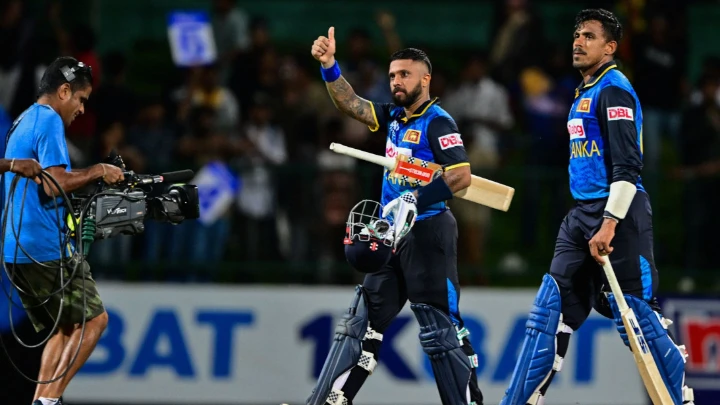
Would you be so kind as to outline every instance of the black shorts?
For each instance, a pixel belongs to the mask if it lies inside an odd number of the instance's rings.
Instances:
[[[588,242],[601,227],[606,200],[589,203],[578,203],[570,211],[563,221],[558,235],[550,272],[560,287],[564,323],[577,331],[594,307],[599,313],[608,317],[613,317],[601,291],[610,291],[603,269],[590,255]],[[658,277],[654,261],[653,244],[652,210],[646,192],[637,192],[625,218],[617,226],[611,245],[613,252],[609,255],[611,263],[623,293],[637,296],[648,302],[653,301],[657,288]]]
[[[457,268],[457,244],[458,234],[456,221],[450,210],[416,222],[412,229],[399,244],[397,251],[388,264],[380,271],[366,276],[363,285],[368,295],[369,319],[373,329],[381,333],[389,326],[408,300],[412,303],[424,303],[439,309],[447,314],[462,328],[462,321],[458,308],[460,295]]]

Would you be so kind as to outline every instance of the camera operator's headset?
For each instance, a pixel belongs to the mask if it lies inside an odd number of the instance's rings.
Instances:
[[[46,338],[37,344],[31,345],[23,342],[16,332],[11,314],[9,321],[11,330],[17,342],[24,347],[29,349],[41,347],[54,335],[59,325],[65,300],[65,290],[76,275],[77,270],[87,254],[87,249],[79,248],[73,249],[70,240],[74,238],[76,247],[83,247],[83,242],[92,241],[95,228],[94,223],[88,222],[88,230],[83,229],[83,218],[93,199],[88,199],[87,204],[81,209],[79,217],[75,215],[70,199],[54,177],[44,170],[39,175],[43,186],[48,182],[52,183],[61,195],[55,195],[53,190],[52,200],[56,215],[59,224],[61,212],[58,202],[59,197],[68,213],[66,222],[68,229],[63,237],[62,229],[58,228],[60,259],[59,267],[49,266],[38,261],[29,254],[21,245],[18,237],[21,231],[24,204],[30,180],[26,179],[19,216],[19,225],[17,230],[13,220],[11,226],[16,242],[13,264],[16,262],[18,249],[22,251],[34,264],[58,271],[59,288],[46,295],[37,295],[26,279],[26,284],[30,287],[31,293],[25,291],[12,280],[15,274],[24,277],[21,273],[9,270],[4,259],[2,267],[13,287],[21,293],[38,300],[40,304],[27,309],[37,308],[45,305],[56,295],[61,294],[59,309],[52,329]],[[86,319],[87,299],[85,291],[85,279],[83,276],[83,316],[80,340],[74,355],[67,367],[60,375],[53,379],[44,381],[34,380],[23,373],[12,360],[4,343],[0,337],[0,345],[16,371],[26,379],[37,384],[48,384],[62,379],[76,361],[84,338]],[[13,205],[8,203],[13,200],[16,189],[21,177],[15,175],[6,198],[4,191],[5,175],[0,180],[0,192],[2,196],[2,202],[7,206],[2,215],[2,228],[0,232],[0,254],[4,255],[4,245],[6,234],[8,213],[15,210]],[[70,84],[81,73],[92,78],[92,68],[81,62],[77,62],[74,66],[63,66],[59,70]],[[10,137],[26,113],[22,113],[15,121],[6,135],[5,146],[7,148]],[[6,291],[3,287],[3,292],[11,305],[25,309],[14,302],[12,298],[12,291]],[[67,281],[64,280],[64,271],[69,264],[73,269]],[[53,315],[44,307],[51,319]],[[0,277],[4,276],[0,271]]]

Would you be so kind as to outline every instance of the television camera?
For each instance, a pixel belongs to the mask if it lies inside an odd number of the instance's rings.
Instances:
[[[135,235],[143,232],[145,228],[144,223],[146,219],[177,224],[187,219],[198,219],[200,212],[197,186],[183,183],[192,179],[194,174],[192,170],[184,170],[155,175],[138,174],[124,169],[124,181],[114,184],[106,184],[102,180],[80,192],[74,193],[71,202],[76,218],[82,222],[83,238],[106,239],[122,234],[127,235]],[[120,156],[113,151],[105,163],[125,169],[125,165]]]

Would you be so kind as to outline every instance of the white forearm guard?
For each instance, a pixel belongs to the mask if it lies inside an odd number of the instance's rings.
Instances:
[[[624,219],[635,195],[637,191],[637,186],[626,181],[618,181],[610,184],[610,192],[606,206],[605,211],[619,219]]]

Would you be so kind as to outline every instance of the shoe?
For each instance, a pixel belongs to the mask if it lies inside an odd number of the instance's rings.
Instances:
[[[62,396],[61,396],[56,403],[56,405],[62,405],[64,404]],[[35,400],[32,405],[43,405],[41,401],[39,400]]]

